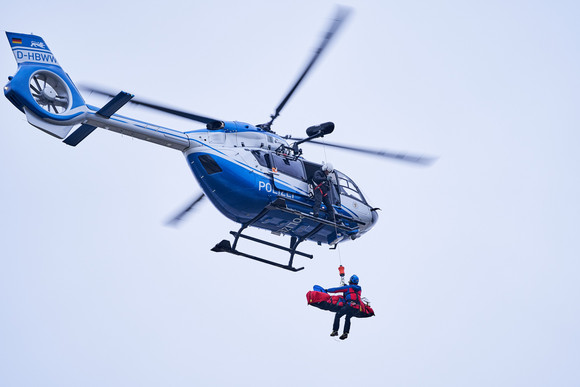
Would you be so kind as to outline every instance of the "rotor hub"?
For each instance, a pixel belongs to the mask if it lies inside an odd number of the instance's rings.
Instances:
[[[56,91],[48,84],[47,84],[45,88],[42,91],[41,96],[48,101],[54,101],[57,97],[58,96]]]

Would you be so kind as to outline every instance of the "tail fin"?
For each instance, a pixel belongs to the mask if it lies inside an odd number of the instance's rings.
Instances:
[[[5,96],[20,110],[25,114],[30,124],[52,135],[62,139],[67,136],[74,125],[79,123],[80,116],[86,111],[85,102],[73,82],[60,66],[43,39],[39,36],[6,32],[7,37],[18,65],[17,72],[13,77],[9,77],[9,82],[4,89]]]

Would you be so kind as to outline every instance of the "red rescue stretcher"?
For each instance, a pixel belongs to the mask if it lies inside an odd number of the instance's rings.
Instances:
[[[314,290],[307,292],[306,296],[308,304],[323,310],[327,310],[333,312],[339,311],[345,304],[345,300],[340,295],[332,296],[325,292],[323,288],[315,285]],[[375,316],[373,309],[367,304],[362,302],[358,305],[352,306],[359,310],[352,317],[363,318]]]

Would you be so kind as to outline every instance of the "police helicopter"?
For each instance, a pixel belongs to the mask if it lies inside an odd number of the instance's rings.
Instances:
[[[237,121],[228,121],[200,115],[137,99],[132,94],[122,91],[117,94],[92,88],[88,91],[108,95],[113,98],[101,108],[86,104],[79,90],[61,67],[43,39],[34,35],[6,32],[8,40],[18,65],[17,71],[4,88],[5,97],[24,114],[31,125],[59,139],[69,146],[76,146],[84,140],[98,127],[181,151],[203,191],[174,221],[177,221],[206,196],[222,214],[241,225],[237,231],[231,231],[233,242],[224,239],[211,250],[217,252],[227,252],[292,271],[303,270],[293,266],[294,256],[298,255],[312,259],[313,255],[297,250],[298,246],[306,240],[335,247],[338,243],[359,238],[376,224],[378,218],[377,209],[370,204],[356,183],[342,172],[333,169],[330,175],[330,197],[336,217],[330,217],[327,209],[318,216],[312,215],[313,197],[312,176],[322,165],[305,159],[300,145],[307,142],[319,144],[316,140],[333,132],[334,124],[329,122],[308,127],[305,139],[278,135],[272,129],[273,123],[349,14],[349,9],[339,8],[337,14],[304,70],[266,123],[256,125]],[[205,124],[205,129],[181,131],[116,114],[119,109],[129,102]],[[242,252],[237,247],[240,238],[285,251],[290,255],[288,263],[284,264]],[[406,154],[372,150],[324,142],[325,145],[418,164],[430,164],[434,159]],[[248,227],[256,227],[290,239],[286,246],[243,234]]]

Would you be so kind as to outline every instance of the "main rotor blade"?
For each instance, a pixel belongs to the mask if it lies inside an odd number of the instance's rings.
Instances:
[[[148,102],[135,98],[134,98],[128,102],[130,103],[143,106],[170,114],[178,116],[198,122],[207,124],[222,121],[217,119],[216,119],[172,108],[154,103]],[[80,86],[81,89],[94,93],[111,97],[115,97],[117,93],[115,93],[89,86]]]
[[[281,111],[315,63],[343,23],[347,18],[351,12],[351,8],[341,7],[339,6],[335,17],[329,29],[325,34],[321,43],[315,51],[313,56],[301,75],[276,109],[274,114],[272,115],[269,123],[264,125],[269,129],[273,122],[279,115]]]
[[[302,144],[311,144],[322,145],[362,153],[374,156],[382,157],[410,163],[425,165],[430,165],[438,159],[434,157],[412,155],[407,153],[393,152],[385,150],[376,150],[331,143],[316,141],[309,141]],[[302,139],[289,137],[288,139],[300,141]]]
[[[190,211],[204,198],[205,194],[203,193],[194,199],[194,200],[190,205],[183,210],[167,223],[167,225],[174,226],[176,226],[189,211]]]

